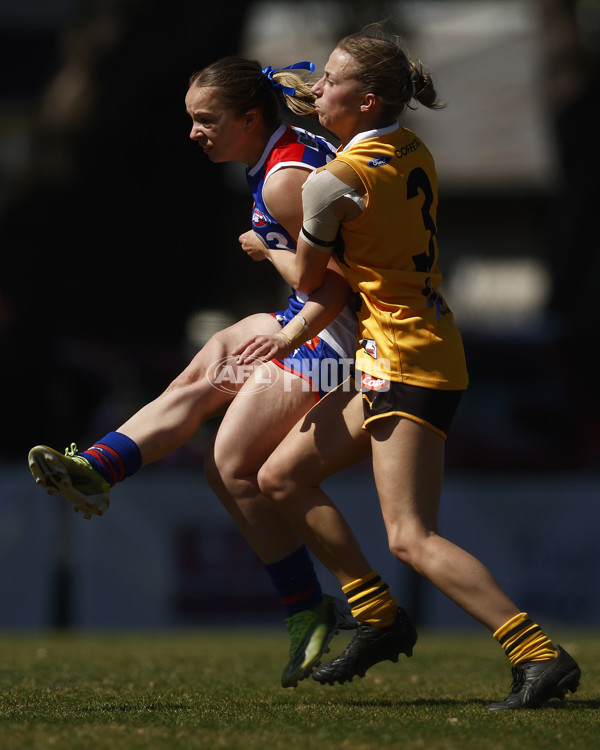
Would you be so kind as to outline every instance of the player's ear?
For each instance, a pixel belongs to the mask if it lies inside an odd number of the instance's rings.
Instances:
[[[371,93],[364,94],[362,105],[361,103],[361,112],[369,112],[373,110],[377,102],[377,98],[375,94]]]
[[[247,131],[253,130],[256,126],[258,122],[260,117],[259,113],[257,109],[249,109],[244,115],[244,126]]]

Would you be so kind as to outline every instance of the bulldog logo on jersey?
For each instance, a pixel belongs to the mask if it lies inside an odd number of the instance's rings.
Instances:
[[[375,340],[369,339],[361,339],[360,344],[363,348],[365,352],[371,356],[372,358],[377,359],[377,345]]]
[[[255,206],[254,206],[252,214],[252,222],[253,226],[258,227],[263,227],[267,225],[267,220],[263,213]]]

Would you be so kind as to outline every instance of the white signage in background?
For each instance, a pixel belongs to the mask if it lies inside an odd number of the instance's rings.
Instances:
[[[264,569],[198,472],[180,472],[151,467],[113,489],[109,511],[101,518],[83,519],[62,498],[48,496],[33,483],[25,466],[0,471],[0,629],[51,628],[60,616],[74,628],[163,628],[214,624],[283,623],[283,614]],[[543,475],[465,475],[446,479],[440,515],[440,531],[483,561],[517,605],[539,621],[572,627],[600,625],[600,605],[594,573],[600,569],[600,547],[596,540],[600,519],[600,476]],[[372,566],[389,582],[401,604],[414,614],[423,628],[480,627],[440,593],[393,559],[389,551],[369,466],[331,478],[325,486],[354,529]],[[340,594],[338,582],[317,562],[324,591]]]

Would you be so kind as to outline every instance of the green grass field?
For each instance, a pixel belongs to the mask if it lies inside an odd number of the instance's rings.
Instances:
[[[490,636],[477,630],[464,634],[421,633],[413,658],[374,666],[364,679],[341,686],[322,686],[308,678],[295,689],[281,689],[278,680],[287,655],[287,639],[284,631],[194,631],[159,634],[70,634],[0,635],[0,749],[5,750],[54,748],[100,750],[111,748],[165,750],[212,748],[227,750],[385,750],[389,748],[457,750],[544,749],[564,747],[574,750],[600,748],[600,633],[552,633],[578,660],[584,674],[578,692],[541,709],[499,713],[486,711],[488,702],[507,696],[511,680],[508,662]],[[336,637],[332,645],[332,656],[347,643],[348,634]]]

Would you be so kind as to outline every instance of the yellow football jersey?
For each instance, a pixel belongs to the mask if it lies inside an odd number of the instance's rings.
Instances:
[[[343,247],[340,251],[340,264],[352,288],[360,293],[362,301],[359,318],[360,347],[356,356],[357,368],[372,375],[419,386],[443,389],[463,389],[467,387],[468,378],[462,341],[451,312],[439,291],[441,276],[437,263],[438,257],[436,215],[438,196],[437,178],[433,158],[424,144],[410,130],[401,127],[392,133],[353,141],[325,169],[346,164],[359,176],[365,191],[365,208],[357,219],[340,224]]]

